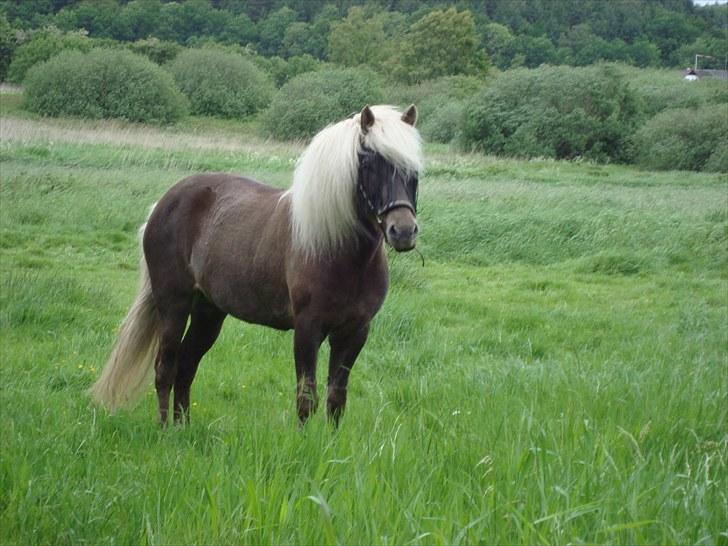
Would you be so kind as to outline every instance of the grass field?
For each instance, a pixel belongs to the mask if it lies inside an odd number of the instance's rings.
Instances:
[[[204,169],[245,173],[280,187],[288,185],[301,145],[264,142],[242,127],[197,119],[167,130],[114,123],[39,119],[16,112],[17,97],[4,94],[0,132],[0,419],[0,543],[165,544],[176,543],[317,544],[665,543],[728,544],[728,181],[722,175],[642,172],[618,166],[542,161],[523,162],[457,154],[444,147],[427,147],[428,171],[421,183],[421,249],[426,265],[415,254],[391,255],[392,288],[352,375],[348,409],[339,431],[333,431],[320,413],[302,430],[295,423],[292,335],[227,320],[220,340],[203,362],[194,386],[191,426],[158,430],[152,386],[137,408],[111,416],[89,404],[84,392],[99,372],[136,288],[137,231],[150,205],[179,178]]]

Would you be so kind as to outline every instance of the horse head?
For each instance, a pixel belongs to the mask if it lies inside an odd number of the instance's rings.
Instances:
[[[365,137],[375,124],[374,112],[366,105],[360,115],[362,135],[357,180],[360,214],[370,219],[380,228],[387,243],[399,252],[413,250],[416,244],[416,238],[419,230],[416,218],[417,210],[418,172],[411,168],[398,165],[396,161],[389,159],[382,153],[368,146]],[[413,104],[400,118],[403,123],[414,126],[418,114]]]

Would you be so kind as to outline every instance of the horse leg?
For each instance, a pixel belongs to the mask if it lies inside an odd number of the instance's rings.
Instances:
[[[174,420],[176,424],[182,420],[189,422],[190,402],[190,389],[200,361],[205,354],[212,346],[219,335],[226,314],[208,302],[202,295],[198,295],[193,305],[189,327],[185,335],[179,352],[177,372],[174,382]]]
[[[177,357],[189,314],[190,306],[189,302],[184,300],[178,301],[160,310],[161,328],[160,345],[155,364],[155,384],[158,400],[159,421],[162,427],[166,426],[169,407],[169,397],[177,372]]]
[[[318,352],[324,336],[319,328],[309,322],[297,321],[294,333],[294,353],[297,382],[297,410],[299,419],[302,424],[309,418],[310,414],[316,411],[318,404],[318,396],[316,384],[316,365]]]
[[[327,396],[327,414],[337,427],[345,408],[347,396],[347,387],[349,375],[354,363],[365,343],[368,337],[369,325],[367,324],[356,329],[332,332],[328,339],[331,348],[330,357]]]

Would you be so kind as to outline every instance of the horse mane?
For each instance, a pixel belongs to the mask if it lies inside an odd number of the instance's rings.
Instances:
[[[310,256],[329,254],[340,248],[351,236],[357,228],[357,216],[355,198],[358,170],[359,152],[363,146],[378,152],[398,168],[412,173],[421,171],[423,164],[420,135],[414,127],[402,121],[400,112],[391,106],[381,105],[371,107],[375,121],[366,133],[362,132],[359,114],[328,126],[317,134],[299,158],[295,169],[292,186],[283,196],[290,199],[290,209],[294,247]]]

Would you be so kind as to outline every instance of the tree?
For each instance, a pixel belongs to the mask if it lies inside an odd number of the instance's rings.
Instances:
[[[173,2],[161,5],[159,19],[159,27],[155,33],[156,37],[165,40],[169,40],[184,44],[195,38],[216,37],[225,30],[230,19],[227,13],[213,8],[207,0],[188,0],[182,3]]]
[[[264,55],[275,55],[279,53],[281,49],[286,30],[297,18],[296,12],[285,6],[271,13],[258,24],[259,36],[260,53]]]
[[[485,48],[493,63],[501,69],[505,69],[509,67],[515,53],[513,46],[514,42],[514,37],[507,27],[498,23],[491,23],[485,26]]]
[[[658,46],[662,55],[663,63],[668,66],[677,65],[678,60],[672,54],[683,44],[690,43],[696,39],[700,32],[696,24],[682,14],[670,11],[658,5],[653,16],[648,20],[645,30],[649,40]]]
[[[13,30],[4,14],[0,14],[0,81],[5,81],[10,60],[16,48],[16,41]]]
[[[407,81],[418,82],[442,76],[461,74],[469,75],[484,73],[487,69],[488,63],[487,54],[480,48],[472,13],[467,10],[459,12],[454,8],[450,8],[445,11],[437,10],[431,12],[412,25],[405,36],[401,46],[401,59],[398,72],[399,76]]]
[[[661,57],[659,48],[654,44],[644,38],[640,38],[633,43],[629,48],[629,55],[632,63],[639,67],[659,66]]]
[[[119,13],[118,18],[113,25],[114,31],[114,37],[121,40],[138,40],[147,38],[153,35],[155,30],[158,26],[161,7],[159,0],[131,0]]]
[[[70,49],[88,51],[92,48],[92,42],[86,35],[85,31],[70,32],[65,34],[52,26],[41,31],[35,32],[30,40],[18,47],[9,66],[7,75],[8,81],[15,83],[21,83],[32,66],[49,59],[63,50]]]
[[[254,43],[258,35],[256,26],[247,14],[241,13],[228,20],[219,36],[220,40],[224,43],[229,44],[239,44],[244,46],[250,43]]]
[[[385,57],[385,36],[382,19],[378,17],[367,17],[362,7],[355,6],[350,9],[346,18],[332,25],[329,40],[329,60],[335,63],[350,67],[364,65],[374,66],[383,61]]]
[[[545,36],[533,37],[529,35],[523,34],[517,36],[514,40],[512,46],[514,53],[514,63],[510,66],[524,66],[534,68],[544,64],[558,64],[559,60],[558,52],[552,42]]]

